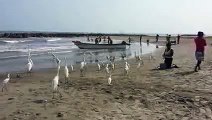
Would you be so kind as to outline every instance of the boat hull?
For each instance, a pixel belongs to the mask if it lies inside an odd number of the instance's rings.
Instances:
[[[86,43],[82,43],[79,41],[73,41],[73,43],[81,49],[126,49],[126,45],[128,44],[96,44]]]

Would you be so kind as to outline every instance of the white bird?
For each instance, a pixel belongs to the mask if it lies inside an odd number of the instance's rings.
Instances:
[[[109,70],[108,65],[107,63],[105,68],[106,72],[106,75],[109,74]]]
[[[137,68],[140,68],[141,64],[140,61],[137,66]]]
[[[111,75],[111,73],[108,79],[108,84],[111,85],[112,80]]]
[[[53,99],[54,97],[54,93],[57,92],[60,94],[61,97],[61,95],[58,90],[59,80],[59,75],[60,67],[60,63],[58,64],[57,73],[55,77],[54,77],[52,81],[53,93]]]
[[[3,80],[2,85],[2,93],[4,88],[7,90],[7,85],[10,79],[10,74],[6,75],[9,76],[7,78]]]
[[[33,63],[32,59],[31,58],[31,54],[29,50],[28,57],[28,64],[27,62],[28,71],[26,72],[31,73],[32,68],[34,64]]]
[[[83,71],[85,71],[86,62],[84,61],[82,61],[81,64],[80,68],[81,76],[83,76]]]
[[[128,75],[129,69],[129,65],[126,61],[125,64],[125,71],[126,75]]]
[[[152,53],[151,53],[149,57],[149,60],[155,60],[155,59]]]
[[[65,65],[64,69],[65,77],[65,83],[69,82],[68,81],[69,75],[69,70],[67,66],[67,61],[65,56]]]
[[[113,63],[111,63],[111,67],[113,71],[115,68],[115,64]]]
[[[102,70],[101,69],[101,65],[98,63],[97,62],[98,71]]]
[[[74,68],[72,64],[71,65],[71,71],[74,71]]]

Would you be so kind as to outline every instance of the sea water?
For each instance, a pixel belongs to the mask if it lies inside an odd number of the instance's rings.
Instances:
[[[33,70],[36,70],[48,68],[56,68],[56,63],[51,53],[54,53],[62,62],[61,61],[61,66],[65,66],[65,56],[67,59],[67,64],[70,65],[80,64],[80,62],[84,60],[83,59],[84,53],[86,59],[85,59],[87,63],[94,63],[98,60],[99,61],[107,61],[106,56],[115,56],[116,60],[121,60],[121,55],[126,55],[127,58],[131,58],[135,56],[135,52],[138,55],[142,55],[146,54],[151,53],[156,50],[156,48],[154,44],[147,45],[146,43],[142,43],[141,47],[139,42],[134,42],[125,50],[106,50],[108,49],[96,50],[80,49],[75,45],[74,45],[72,41],[76,41],[77,40],[82,42],[93,43],[95,42],[93,41],[87,42],[87,38],[83,37],[67,38],[36,38],[30,37],[32,38],[1,38],[0,41],[0,73],[11,72],[16,72],[27,71],[28,55],[28,51],[31,51],[32,58],[34,65]],[[120,43],[124,40],[113,40],[113,43]],[[107,43],[107,41],[104,42]]]

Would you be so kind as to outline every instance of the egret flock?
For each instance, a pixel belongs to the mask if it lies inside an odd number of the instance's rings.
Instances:
[[[107,79],[108,77],[108,84],[111,85],[112,85],[112,74],[115,69],[115,57],[113,56],[106,56],[107,62],[104,62],[104,63],[98,60],[97,65],[97,70],[100,71],[104,68],[105,69],[106,77]],[[51,54],[53,58],[56,62],[57,68],[57,72],[55,76],[54,76],[52,80],[52,84],[53,98],[55,98],[55,93],[58,93],[60,97],[62,96],[58,88],[59,86],[60,75],[61,60],[52,52]],[[31,52],[32,51],[28,50],[28,56],[27,61],[28,59],[27,68],[27,73],[29,73],[31,75],[32,70],[34,66],[32,59]],[[83,56],[83,60],[80,64],[80,69],[79,67],[80,72],[80,76],[85,76],[86,71],[87,67],[86,67],[87,65],[85,57],[85,52]],[[121,53],[121,58],[126,61],[123,63],[125,63],[123,71],[124,71],[125,75],[128,75],[130,70],[130,65],[127,61],[126,55],[122,54]],[[65,61],[64,72],[65,84],[69,82],[69,77],[70,77],[67,63],[67,59],[65,56],[64,61]],[[142,58],[141,55],[136,55],[136,52],[135,54],[135,58],[137,65],[137,69],[139,69],[144,63]],[[7,77],[2,83],[2,92],[5,90],[3,89],[7,90],[7,86],[10,79],[10,75],[9,73]],[[72,69],[69,70],[73,71],[74,71],[74,68],[72,64],[69,67]],[[153,59],[152,53],[149,58],[152,59]]]

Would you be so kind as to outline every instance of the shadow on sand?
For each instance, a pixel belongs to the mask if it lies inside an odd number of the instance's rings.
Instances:
[[[195,73],[195,71],[184,71],[186,72],[181,72],[175,73],[175,74],[183,76],[185,75],[189,75]]]

